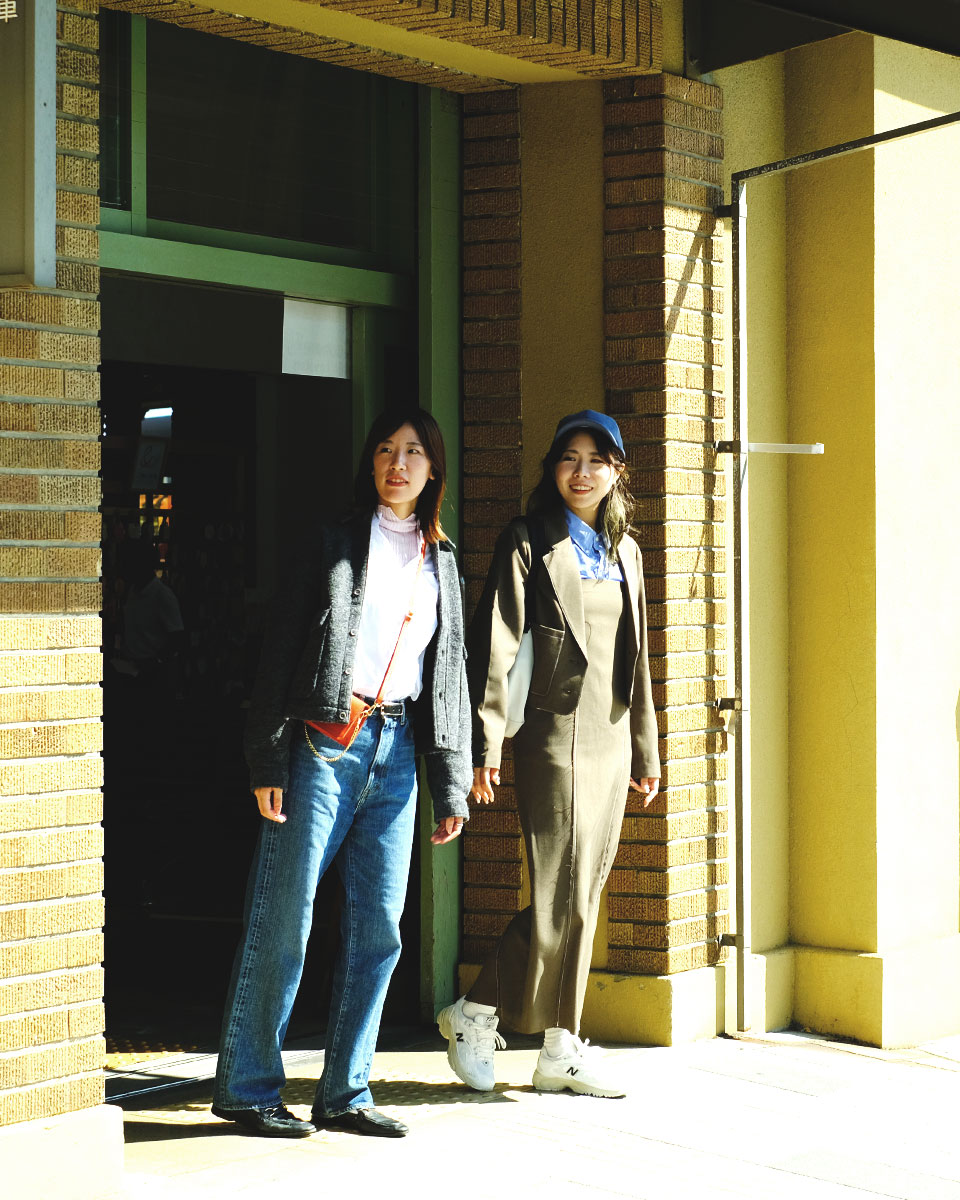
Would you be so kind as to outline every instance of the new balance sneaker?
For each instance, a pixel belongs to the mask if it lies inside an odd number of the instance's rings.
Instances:
[[[493,1014],[480,1014],[472,1018],[464,1012],[464,997],[437,1014],[440,1034],[448,1040],[447,1059],[454,1073],[468,1086],[479,1091],[492,1091],[495,1085],[494,1054],[496,1049],[505,1047],[505,1041],[497,1032],[498,1018]]]
[[[541,1051],[533,1077],[533,1085],[538,1091],[558,1092],[568,1089],[576,1093],[609,1098],[620,1098],[626,1095],[625,1090],[605,1068],[602,1061],[604,1052],[570,1033],[562,1052],[557,1056],[551,1056],[545,1049]]]

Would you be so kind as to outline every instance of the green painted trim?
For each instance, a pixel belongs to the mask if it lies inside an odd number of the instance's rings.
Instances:
[[[130,155],[131,177],[130,181],[131,215],[130,231],[135,234],[146,233],[147,207],[147,26],[145,16],[131,15],[130,22]]]
[[[226,286],[277,292],[289,296],[352,305],[367,305],[386,308],[408,308],[413,302],[411,281],[403,276],[337,265],[314,263],[268,255],[135,236],[103,230],[100,236],[100,264],[102,268]]]
[[[420,123],[419,308],[419,370],[421,401],[443,427],[447,449],[448,485],[443,522],[454,540],[459,541],[460,528],[462,418],[460,401],[461,269],[460,97],[435,89],[421,91]]]
[[[159,220],[148,218],[142,231],[144,236],[177,243],[206,246],[296,260],[352,267],[359,270],[378,270],[383,263],[382,257],[372,253],[313,243],[302,242],[215,228]],[[131,233],[133,215],[129,210],[101,207],[100,229],[112,232]]]
[[[382,394],[382,345],[379,335],[380,315],[376,310],[368,308],[357,308],[351,314],[351,351],[353,430],[353,458],[355,471],[358,465],[359,455],[373,420],[381,408],[380,398]]]
[[[366,270],[374,270],[385,264],[382,257],[369,252],[228,230],[153,219],[148,219],[146,231],[148,236],[190,244],[215,246],[220,248],[306,261],[345,266]]]
[[[461,455],[460,352],[461,303],[460,296],[461,193],[460,180],[460,101],[456,95],[422,87],[419,94],[419,369],[421,404],[435,416],[444,431],[448,468],[448,488],[443,520],[448,535],[460,542]],[[424,1020],[432,1021],[437,1010],[450,1002],[456,995],[456,974],[459,957],[462,898],[462,850],[460,841],[434,848],[428,839],[435,826],[426,787],[421,805],[421,1013]]]
[[[108,208],[101,205],[100,214],[99,230],[118,233],[130,234],[132,230],[132,213],[128,210]]]

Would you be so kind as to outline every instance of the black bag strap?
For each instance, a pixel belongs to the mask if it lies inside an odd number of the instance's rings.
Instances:
[[[527,526],[531,549],[531,566],[524,584],[524,632],[531,627],[535,593],[535,585],[547,546],[545,527],[543,520],[537,516],[528,516],[524,518]]]

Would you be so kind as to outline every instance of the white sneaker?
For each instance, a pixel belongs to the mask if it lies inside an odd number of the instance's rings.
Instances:
[[[492,1091],[495,1085],[494,1064],[494,1051],[505,1047],[505,1040],[496,1032],[498,1019],[495,1014],[481,1014],[475,1017],[469,1017],[463,1012],[464,996],[437,1014],[440,1034],[448,1040],[447,1058],[452,1070],[467,1086],[480,1091]]]
[[[541,1050],[533,1077],[533,1085],[538,1091],[557,1092],[567,1089],[577,1093],[610,1098],[620,1098],[626,1095],[624,1088],[605,1072],[602,1062],[603,1051],[571,1034],[562,1054],[555,1057]]]

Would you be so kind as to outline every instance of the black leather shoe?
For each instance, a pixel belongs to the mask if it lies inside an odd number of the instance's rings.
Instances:
[[[311,1117],[315,1128],[356,1133],[361,1135],[396,1138],[405,1137],[408,1132],[408,1126],[380,1112],[372,1107],[349,1110],[336,1116],[324,1117],[314,1111]]]
[[[228,1110],[212,1107],[212,1114],[222,1119],[234,1122],[244,1129],[261,1136],[270,1137],[295,1138],[307,1137],[316,1131],[314,1124],[299,1119],[282,1105],[281,1104],[263,1109],[251,1109]]]

